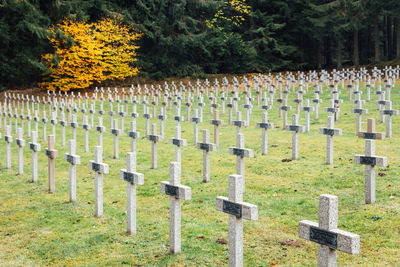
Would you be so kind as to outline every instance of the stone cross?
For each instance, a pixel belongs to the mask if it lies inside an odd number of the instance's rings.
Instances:
[[[327,121],[327,128],[320,128],[319,132],[322,134],[327,135],[327,142],[326,140],[327,148],[327,154],[326,163],[329,164],[333,164],[333,136],[336,135],[342,135],[342,129],[335,129],[334,126],[334,120],[333,116],[328,116]]]
[[[210,180],[210,157],[209,152],[211,151],[215,151],[216,149],[216,145],[211,143],[210,142],[209,130],[203,130],[203,141],[201,144],[200,142],[196,144],[196,147],[201,150],[203,150],[203,182],[209,182]]]
[[[335,101],[334,99],[330,99],[330,107],[325,108],[325,111],[329,113],[330,113],[331,116],[335,116],[334,117],[336,121],[336,117],[337,111],[338,113],[340,109],[336,107]]]
[[[41,150],[41,146],[37,141],[38,136],[36,131],[32,131],[31,136],[31,142],[29,142],[29,147],[32,151],[32,182],[37,182],[38,180],[38,161],[37,152]]]
[[[6,144],[6,167],[7,169],[11,169],[11,143],[13,142],[13,138],[11,135],[11,127],[12,126],[8,125],[6,127],[6,134],[4,137]]]
[[[76,165],[78,165],[81,163],[80,160],[80,156],[76,155],[76,140],[72,139],[73,140],[69,140],[68,145],[69,143],[69,153],[65,153],[65,159],[69,164],[69,198],[70,202],[75,202],[76,200]]]
[[[371,118],[369,118],[367,124],[367,132],[360,132],[357,134],[359,138],[368,139],[381,140],[385,138],[385,137],[384,133],[376,132],[375,131],[375,119]]]
[[[272,129],[274,128],[274,124],[268,122],[268,111],[264,109],[262,117],[262,121],[261,123],[257,123],[257,128],[261,128],[262,130],[262,155],[267,155],[268,149],[268,135],[267,131],[268,129]]]
[[[228,109],[228,112],[229,124],[232,125],[232,110],[233,106],[232,102],[232,98],[230,98],[229,101],[230,102],[226,105]]]
[[[241,118],[241,112],[239,111],[237,112],[236,113],[236,120],[232,121],[232,123],[235,127],[236,125],[236,130],[237,134],[241,133],[241,127],[245,127],[248,126],[246,121],[242,121]]]
[[[27,122],[27,125],[28,137],[31,137],[31,121],[32,119],[30,111],[29,106],[28,106],[26,118]],[[0,128],[1,126],[1,119],[0,121]]]
[[[244,103],[243,107],[246,111],[245,115],[246,123],[246,127],[250,125],[250,118],[252,106],[251,101],[250,103],[249,98],[246,97],[245,100],[245,105]]]
[[[305,128],[304,126],[299,126],[298,123],[298,115],[296,114],[295,113],[292,117],[292,125],[287,126],[286,130],[293,131],[292,138],[292,159],[294,160],[298,159],[298,146],[299,148],[298,139],[298,132],[304,132]]]
[[[385,92],[383,91],[378,91],[376,92],[380,92],[382,93],[378,95],[379,100],[375,102],[378,104],[378,109],[379,107],[381,121],[382,123],[385,122],[385,117],[383,113],[384,112],[380,112],[385,109],[384,108],[386,104],[385,96]]]
[[[186,200],[191,200],[191,188],[183,185],[181,185],[181,164],[178,162],[170,162],[169,174],[170,174],[169,182],[165,181],[161,181],[160,188],[161,186],[161,193],[171,196],[170,197],[170,253],[176,254],[181,252],[181,199]]]
[[[298,93],[297,94],[297,98],[292,101],[295,103],[296,103],[296,114],[300,114],[300,109],[301,111],[303,99],[302,94]]]
[[[219,126],[223,124],[223,120],[220,120],[219,117],[219,113],[218,109],[214,109],[214,119],[212,120],[210,120],[210,124],[214,125],[214,142],[217,147],[219,146]]]
[[[52,134],[55,138],[56,137],[56,133],[57,117],[57,112],[52,112],[52,116],[50,122],[50,123],[52,127]]]
[[[386,137],[391,137],[392,135],[392,116],[395,115],[399,115],[399,110],[393,110],[392,107],[392,102],[390,101],[386,101],[386,109],[385,109],[380,112],[384,114],[385,116],[386,114]]]
[[[180,126],[176,126],[175,129],[175,138],[171,138],[171,144],[175,145],[175,162],[177,162],[181,163],[181,147],[187,145],[187,143],[186,139],[182,139],[181,136],[181,130]]]
[[[59,123],[61,126],[61,135],[62,143],[62,147],[65,147],[65,126],[66,124],[64,111],[61,111],[60,115],[60,119]]]
[[[118,137],[120,133],[120,130],[118,128],[118,120],[116,119],[114,119],[113,128],[111,130],[111,134],[115,137],[113,138],[114,142],[114,152],[113,157],[114,159],[118,159],[119,158],[118,145]]]
[[[46,127],[48,120],[46,116],[46,113],[44,109],[43,111],[43,115],[42,119],[43,127],[43,141],[47,141],[47,127]]]
[[[25,145],[25,141],[23,138],[23,132],[22,128],[18,128],[18,138],[15,140],[18,147],[18,174],[21,175],[24,173],[23,168],[23,148]]]
[[[131,152],[135,153],[136,156],[136,138],[137,140],[140,136],[140,134],[136,129],[136,120],[134,117],[131,122],[131,130],[127,133],[129,138],[131,138]]]
[[[144,185],[144,175],[140,173],[136,172],[136,151],[134,152],[127,152],[126,163],[126,169],[120,169],[120,179],[127,181],[127,232],[130,234],[136,234],[136,185]]]
[[[123,128],[125,128],[124,125],[124,118],[126,114],[124,110],[124,106],[122,105],[120,108],[119,113],[120,118],[121,116],[121,122],[120,133],[123,134],[125,129]]]
[[[357,94],[357,100],[353,101],[356,102],[356,108],[352,109],[351,108],[351,112],[356,114],[356,134],[358,134],[358,132],[361,132],[362,114],[367,114],[368,112],[368,110],[367,109],[363,109],[362,106],[363,102],[360,98],[360,94]]]
[[[152,134],[150,135],[146,135],[146,138],[151,141],[152,141],[152,164],[151,168],[154,169],[158,168],[157,167],[157,143],[162,140],[161,136],[157,135],[157,128],[156,124],[152,124],[152,130],[151,128]]]
[[[184,117],[180,115],[181,111],[180,113],[180,107],[178,104],[175,108],[175,115],[173,119],[176,121],[176,125],[179,126],[180,124],[180,122],[184,121]]]
[[[17,108],[15,108],[14,115],[13,113],[15,128],[14,126],[15,130],[15,134],[17,134],[18,128],[18,112]]]
[[[113,119],[114,113],[113,109],[113,105],[110,101],[109,106],[109,110],[110,108],[108,115],[109,113],[110,119],[110,128],[114,127],[113,126]],[[112,102],[112,98],[110,98],[109,101],[111,100]]]
[[[308,114],[312,111],[314,111],[314,107],[310,107],[308,98],[306,101],[305,99],[305,106],[302,107],[303,112],[304,110],[305,116],[305,132],[309,132],[310,130],[310,114]]]
[[[109,166],[106,164],[102,162],[102,156],[103,152],[101,146],[96,146],[95,149],[95,160],[90,160],[89,162],[89,166],[91,170],[95,171],[95,216],[100,218],[103,214],[103,174],[108,174],[109,172]]]
[[[151,115],[149,112],[148,106],[145,110],[146,111],[143,115],[143,116],[146,120],[145,125],[145,130],[146,136],[149,135],[150,131],[150,126],[149,126]]]
[[[323,194],[319,196],[319,222],[317,223],[311,221],[305,220],[300,221],[298,227],[299,237],[319,244],[318,251],[318,267],[332,267],[336,266],[337,250],[350,254],[359,254],[360,244],[360,235],[355,234],[338,229],[338,200],[337,196]]]
[[[88,117],[89,116],[85,115],[83,117],[83,122],[82,127],[84,130],[84,151],[85,153],[89,152],[89,131],[91,128],[91,126],[88,121]]]
[[[229,267],[239,267],[243,266],[243,219],[250,220],[258,220],[258,206],[249,203],[243,202],[243,193],[242,189],[243,187],[241,183],[244,179],[239,175],[229,175],[229,197],[218,196],[216,199],[216,210],[229,214]]]
[[[358,154],[354,156],[354,163],[359,164],[365,165],[365,204],[371,204],[375,203],[375,166],[387,166],[388,162],[386,157],[375,156],[375,140],[367,139],[365,142],[365,155],[358,155]],[[377,133],[373,133],[375,126],[372,119],[368,119],[368,130],[367,134],[375,135],[376,138]],[[384,138],[383,133],[381,133],[382,140]]]
[[[106,130],[106,129],[103,125],[103,118],[99,116],[98,119],[98,125],[96,126],[96,130],[98,133],[98,146],[103,147],[103,132],[107,131]]]
[[[48,137],[48,148],[45,149],[46,153],[46,155],[48,158],[48,179],[49,189],[49,193],[54,193],[55,191],[55,160],[58,156],[58,152],[55,148],[55,143],[54,136],[50,135]]]
[[[198,142],[198,123],[200,122],[200,118],[198,116],[198,110],[196,109],[194,109],[194,115],[191,119],[191,120],[194,124],[194,144],[196,145]]]
[[[236,147],[231,147],[229,148],[229,152],[231,155],[235,155],[237,158],[237,174],[240,175],[243,180],[241,183],[242,187],[242,192],[246,191],[245,190],[245,165],[244,158],[247,157],[254,157],[253,151],[250,149],[246,149],[244,146],[244,136],[242,133],[238,133],[236,139]]]
[[[280,106],[280,109],[283,113],[283,129],[286,129],[287,127],[287,113],[289,109],[290,111],[291,107],[292,106],[287,106],[287,100],[285,99],[283,100],[283,104],[284,105]]]
[[[75,114],[73,114],[72,117],[72,122],[71,120],[70,125],[72,129],[72,139],[76,140],[76,130],[78,127],[77,119],[77,115]]]
[[[164,137],[164,120],[167,118],[165,114],[166,114],[166,110],[162,107],[160,109],[160,115],[158,115],[158,119],[160,120],[160,135],[163,139]]]
[[[38,131],[38,123],[39,121],[38,110],[35,110],[34,113],[34,115],[33,119],[35,123],[34,122],[35,130],[37,133]],[[6,123],[6,120],[5,121]]]

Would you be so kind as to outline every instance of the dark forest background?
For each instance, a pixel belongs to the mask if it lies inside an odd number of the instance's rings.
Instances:
[[[47,38],[47,28],[66,17],[92,21],[105,17],[123,16],[124,22],[143,33],[143,37],[139,42],[139,59],[137,63],[141,69],[141,76],[153,79],[161,79],[168,77],[196,76],[201,78],[204,74],[261,72],[285,70],[301,70],[365,65],[383,61],[400,60],[400,0],[246,0],[247,4],[251,6],[251,13],[245,16],[245,20],[239,27],[227,22],[220,30],[207,27],[205,21],[211,19],[224,2],[211,0],[139,0],[135,1],[121,0],[0,0],[0,87],[28,86],[37,82],[46,70],[40,59],[42,54],[51,51]],[[235,16],[227,11],[226,16]]]

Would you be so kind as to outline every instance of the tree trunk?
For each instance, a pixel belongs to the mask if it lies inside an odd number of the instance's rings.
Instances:
[[[337,67],[338,69],[342,68],[342,44],[341,37],[340,35],[338,39],[337,50],[338,50],[337,53]]]
[[[392,58],[393,53],[392,40],[392,21],[391,17],[387,17],[387,31],[388,53],[388,60],[391,60]]]
[[[323,60],[323,42],[322,40],[318,40],[318,53],[317,57],[318,55],[317,61],[318,59],[318,68],[322,68]]]
[[[359,32],[358,30],[354,30],[353,50],[353,63],[356,68],[360,67],[359,66]]]
[[[375,16],[374,31],[374,42],[375,58],[375,62],[379,62],[380,60],[380,53],[379,36],[379,16]]]
[[[325,60],[326,64],[328,68],[331,68],[333,66],[332,43],[332,39],[333,38],[329,37],[327,38],[326,39],[326,43]]]
[[[396,18],[397,23],[396,26],[396,58],[399,59],[400,59],[400,17]]]

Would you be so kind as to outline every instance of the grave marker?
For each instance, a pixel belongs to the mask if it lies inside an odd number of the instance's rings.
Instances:
[[[80,156],[76,155],[76,140],[72,139],[73,140],[69,140],[68,145],[69,143],[69,153],[65,153],[65,159],[69,164],[69,198],[70,202],[75,202],[76,200],[76,165],[78,165],[81,163],[80,160]]]
[[[201,143],[197,143],[196,146],[198,149],[203,150],[203,182],[209,182],[210,180],[210,157],[209,152],[211,151],[215,151],[216,149],[216,145],[209,142],[209,131],[207,130],[203,130],[203,142]]]
[[[327,121],[327,128],[320,128],[319,133],[327,136],[327,142],[326,140],[327,148],[327,154],[326,163],[329,164],[333,164],[333,136],[336,135],[342,135],[342,129],[335,129],[334,126],[334,120],[333,116],[328,116]]]
[[[25,140],[23,140],[23,132],[22,128],[18,128],[18,138],[15,140],[18,147],[18,174],[21,175],[24,173],[23,168],[23,148],[25,145]]]
[[[261,123],[257,123],[257,128],[261,128],[262,130],[262,155],[267,155],[268,149],[268,134],[267,130],[269,129],[273,129],[274,128],[274,124],[268,122],[268,114],[267,110],[264,110],[263,113],[262,117],[262,121]]]
[[[58,156],[58,152],[55,148],[55,143],[54,136],[50,135],[48,137],[48,148],[45,149],[46,155],[48,158],[48,179],[49,189],[49,193],[54,193],[55,191],[55,160]]]
[[[109,172],[109,166],[106,164],[102,162],[102,147],[100,146],[96,146],[95,149],[95,160],[90,160],[89,162],[89,166],[91,170],[95,171],[95,216],[100,218],[103,214],[103,174],[108,174]]]
[[[292,131],[293,132],[292,137],[292,159],[294,160],[298,159],[298,146],[299,148],[298,139],[298,132],[304,132],[305,127],[303,126],[298,125],[298,115],[296,114],[295,113],[292,117],[292,125],[287,126],[286,130]]]

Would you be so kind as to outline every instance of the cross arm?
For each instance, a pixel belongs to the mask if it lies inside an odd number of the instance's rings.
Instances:
[[[319,131],[320,134],[329,135],[342,135],[342,129],[338,129],[334,128],[335,129],[324,128],[320,128]]]
[[[81,163],[80,158],[80,156],[78,155],[72,155],[68,153],[65,153],[65,160],[69,163],[75,165],[79,165]]]
[[[354,163],[357,164],[369,165],[378,166],[387,166],[388,164],[387,159],[386,157],[374,156],[366,156],[357,154],[357,155],[354,156]]]
[[[216,199],[216,210],[224,212],[244,219],[251,220],[258,220],[258,208],[256,205],[245,202],[235,202],[229,201],[228,197],[218,196]]]
[[[144,184],[144,174],[136,172],[129,172],[125,169],[121,169],[120,172],[120,179],[123,180],[124,180],[133,184],[142,185]]]
[[[182,185],[174,186],[176,185],[171,185],[169,182],[165,181],[161,181],[160,185],[160,189],[162,194],[166,194],[180,199],[189,200],[191,199],[191,188],[187,186]]]
[[[324,230],[319,227],[318,223],[306,220],[303,220],[299,222],[298,232],[299,230],[299,237],[311,241],[316,242],[323,245],[326,245],[334,249],[350,254],[359,254],[360,246],[360,237],[359,235],[337,229],[328,230]]]
[[[109,172],[109,166],[107,164],[103,163],[97,163],[92,160],[90,160],[89,163],[89,168],[94,171],[100,173],[104,174],[108,174]]]

